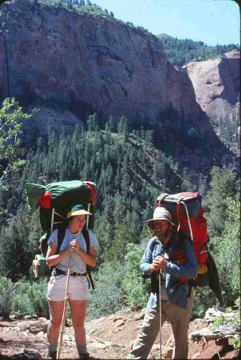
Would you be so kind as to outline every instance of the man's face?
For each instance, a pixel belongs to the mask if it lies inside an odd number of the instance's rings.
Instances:
[[[169,222],[170,221],[164,220],[156,220],[154,223],[154,233],[158,238],[158,239],[162,241],[162,240],[166,239],[169,235],[171,231],[171,226]]]

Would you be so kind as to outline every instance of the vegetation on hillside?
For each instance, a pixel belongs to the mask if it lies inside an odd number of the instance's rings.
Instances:
[[[239,51],[239,45],[237,44],[221,45],[217,44],[216,46],[207,46],[204,42],[200,41],[194,41],[190,39],[180,39],[172,37],[166,34],[161,34],[157,36],[161,41],[168,60],[174,65],[179,66],[183,66],[188,63],[192,61],[202,61],[210,59],[219,57],[223,57],[225,53],[235,49]]]
[[[81,12],[85,12],[91,15],[104,15],[109,17],[114,18],[114,16],[113,12],[106,9],[103,10],[100,6],[94,3],[93,3],[89,0],[30,0],[32,3],[37,4],[48,6],[61,7],[68,9],[70,11]]]
[[[21,127],[23,121],[31,116],[23,112],[17,101],[13,97],[13,99],[8,98],[3,101],[2,106],[0,110],[0,185],[2,185],[3,179],[7,177],[10,173],[14,173],[14,171],[17,171],[24,165],[25,161],[23,158],[24,152],[25,151],[22,145],[22,141],[21,136],[22,132]]]
[[[161,149],[156,148],[153,141],[153,131],[149,129],[129,129],[127,119],[122,117],[117,123],[110,117],[106,123],[102,125],[95,113],[86,120],[86,128],[76,127],[72,135],[63,133],[59,136],[51,132],[47,138],[37,138],[36,148],[28,150],[24,171],[15,172],[15,180],[8,179],[5,187],[0,187],[0,208],[2,214],[0,240],[0,286],[9,288],[18,293],[25,287],[27,295],[32,290],[31,297],[37,299],[38,282],[34,281],[31,266],[40,235],[38,213],[30,214],[26,201],[24,186],[25,181],[46,184],[54,181],[78,179],[93,181],[97,184],[98,196],[96,209],[95,232],[99,240],[98,253],[98,265],[94,275],[96,288],[91,294],[88,314],[89,318],[98,317],[117,310],[126,305],[144,306],[148,295],[148,282],[143,282],[139,270],[139,262],[147,242],[151,235],[146,226],[146,220],[151,217],[157,195],[162,192],[199,191],[203,194],[211,238],[210,249],[217,263],[226,304],[232,305],[238,296],[240,268],[239,250],[239,191],[236,172],[231,167],[225,168],[214,167],[210,174],[210,179],[201,173],[197,183],[191,181],[188,171],[184,169]],[[31,308],[19,298],[10,306],[6,300],[7,294],[3,296],[0,302],[0,314],[6,315],[10,312],[41,312],[41,307],[46,306],[42,296],[37,302],[39,309]],[[197,292],[194,316],[200,316],[207,306],[215,304],[216,300],[209,289]],[[232,266],[232,273],[226,273],[227,266]]]

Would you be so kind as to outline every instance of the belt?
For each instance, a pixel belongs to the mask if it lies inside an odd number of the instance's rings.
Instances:
[[[82,273],[74,272],[69,274],[71,275],[69,276],[86,276],[86,273],[80,274]]]
[[[51,275],[53,276],[62,275],[67,275],[67,273],[66,272],[61,270],[57,268],[54,268]],[[86,273],[81,274],[81,273],[76,272],[72,272],[71,274],[70,272],[70,276],[86,276]]]

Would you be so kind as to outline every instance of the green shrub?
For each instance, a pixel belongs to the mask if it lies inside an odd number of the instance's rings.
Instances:
[[[125,295],[122,288],[123,280],[125,276],[124,270],[123,266],[119,263],[115,262],[115,264],[106,262],[100,266],[98,273],[98,278],[94,279],[95,285],[95,290],[91,290],[87,312],[87,318],[92,319],[111,314],[123,308],[124,303]]]
[[[221,236],[214,237],[212,240],[213,246],[213,251],[219,274],[221,286],[223,293],[224,301],[226,306],[233,306],[235,299],[240,295],[240,211],[240,203],[236,201],[230,201],[230,205],[227,210],[226,220],[224,229]],[[227,271],[227,269],[232,269],[231,271]]]
[[[43,316],[47,317],[46,314],[48,311],[47,291],[47,279],[43,278],[45,279],[40,279],[38,282],[34,282],[31,287],[29,293],[30,298],[32,302],[34,305],[34,309],[35,313],[39,316]]]
[[[131,243],[127,245],[127,253],[125,257],[125,277],[123,283],[123,288],[126,295],[127,303],[130,305],[135,305],[138,307],[142,307],[146,306],[147,301],[148,297],[147,282],[144,282],[140,270],[140,261],[143,254],[143,250],[138,246]]]
[[[24,316],[25,315],[35,315],[34,306],[30,299],[28,295],[28,293],[25,293],[21,292],[21,293],[14,295],[13,303],[12,305],[12,309],[13,313]]]
[[[5,278],[7,277],[1,277],[0,275],[0,295],[1,293],[0,300],[0,316],[5,317],[3,318],[8,318],[11,313],[12,308],[13,294],[13,284],[10,279]]]
[[[5,277],[0,277],[0,317],[8,318],[10,314],[29,315],[47,316],[48,305],[47,300],[46,294],[47,284],[47,279],[42,279],[37,282],[33,282],[21,281],[14,283],[9,279]]]
[[[37,282],[32,283],[24,281],[20,281],[15,284],[15,293],[12,304],[12,311],[19,314],[24,315],[36,315],[40,316],[44,314],[45,315],[48,308],[47,300],[46,295],[47,279],[42,279]]]
[[[194,294],[194,300],[192,314],[192,318],[203,318],[208,308],[210,308],[217,305],[217,301],[215,296],[211,289],[208,287],[200,287],[195,289]]]

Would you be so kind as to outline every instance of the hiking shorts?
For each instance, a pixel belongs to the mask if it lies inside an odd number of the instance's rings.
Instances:
[[[86,276],[70,276],[69,279],[69,292],[68,290],[70,300],[87,300],[89,295],[89,291],[88,282]],[[66,284],[67,276],[65,275],[59,275],[57,276],[51,276],[49,281],[48,283],[47,296],[48,300],[53,301],[64,301],[65,297],[66,289]]]

